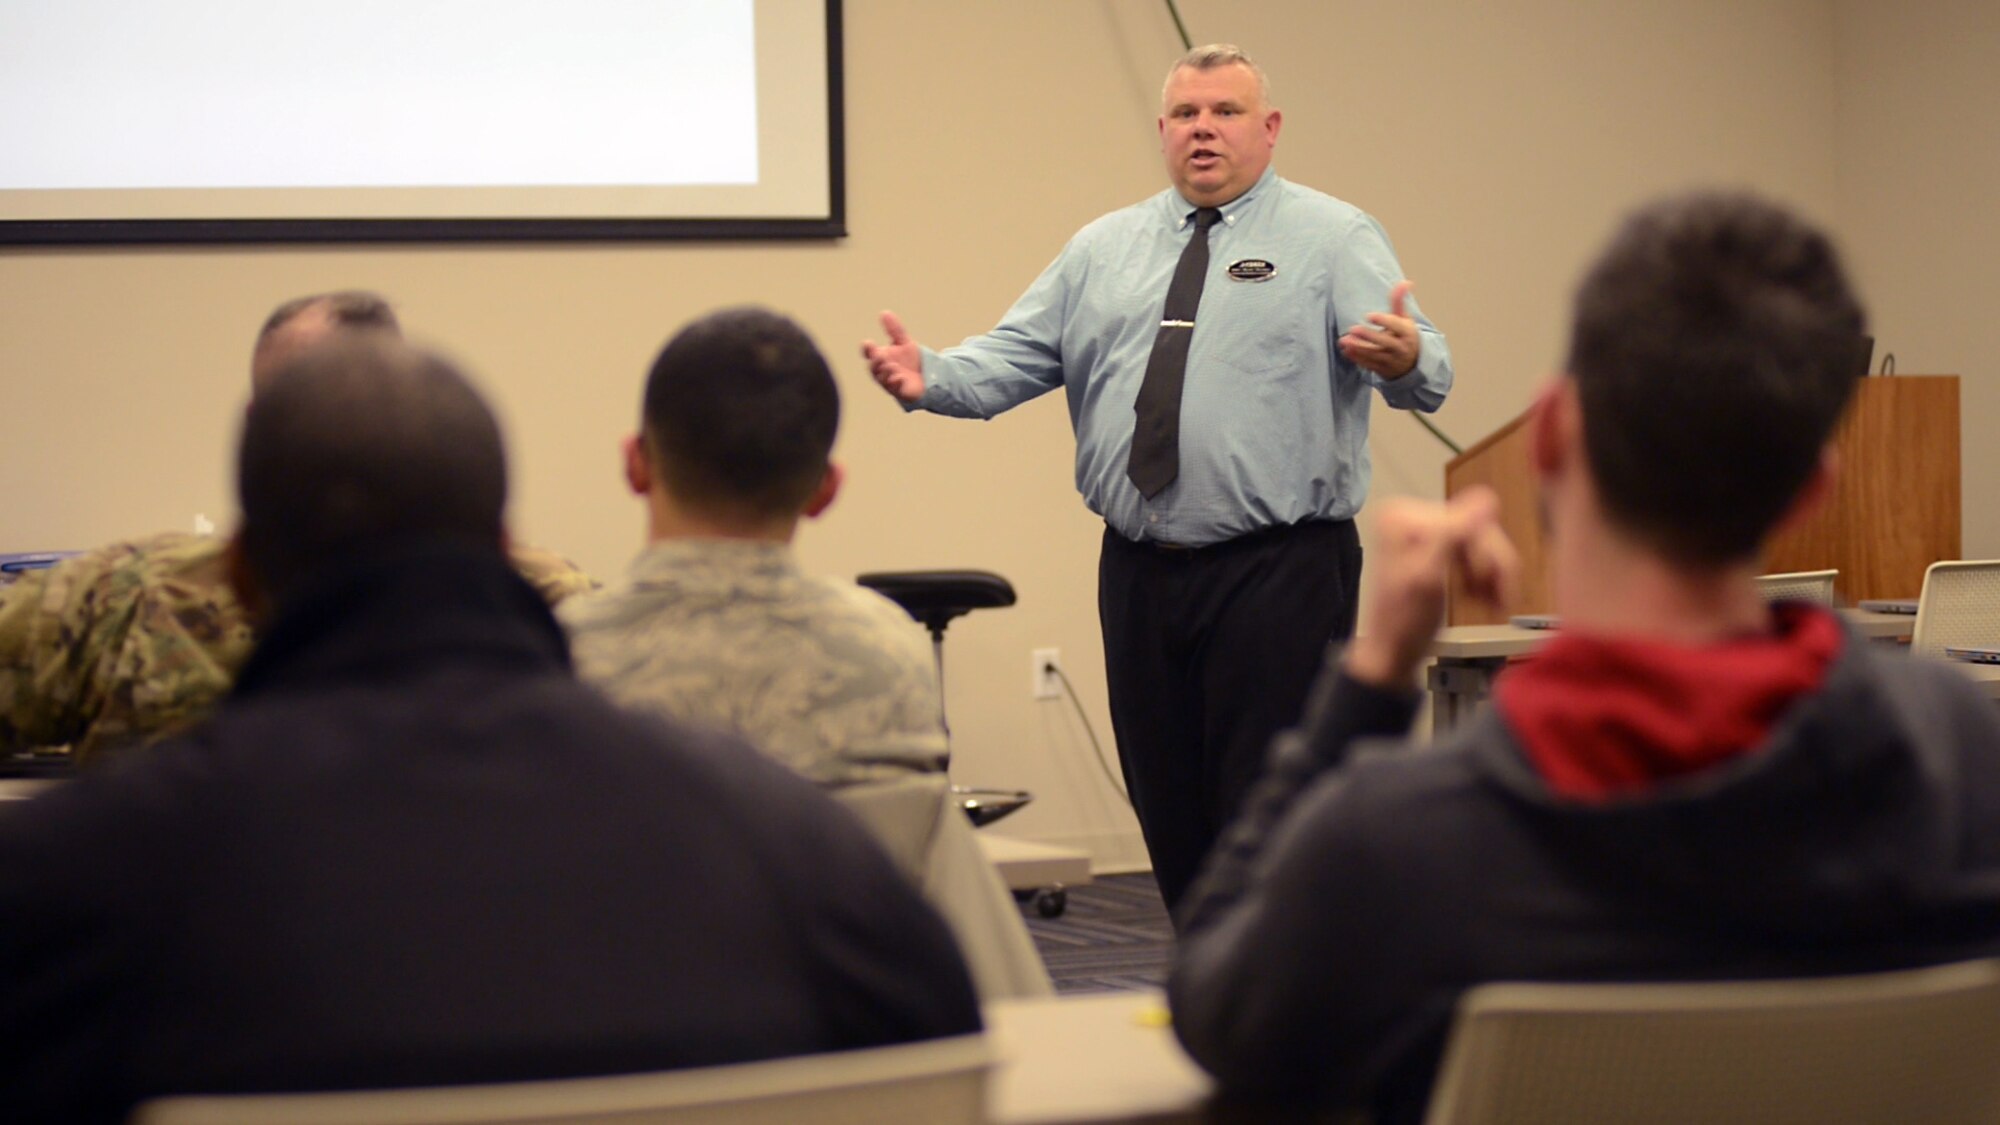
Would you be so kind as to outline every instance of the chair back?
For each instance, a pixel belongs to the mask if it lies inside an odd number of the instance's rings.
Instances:
[[[2000,645],[2000,560],[1968,560],[1933,562],[1926,571],[1912,633],[1911,653],[1942,658],[1947,647],[1962,645]]]
[[[1512,1125],[1737,1123],[1914,1122],[1948,1125],[2000,1122],[2000,961],[1980,961],[1862,976],[1776,981],[1687,984],[1494,984],[1471,989],[1461,1001],[1426,1125]]]
[[[1837,569],[1761,575],[1755,579],[1761,595],[1766,602],[1785,600],[1807,601],[1831,607],[1836,604],[1836,584],[1839,573]]]
[[[923,886],[941,819],[950,811],[947,801],[948,779],[943,773],[915,774],[853,783],[829,789],[831,795],[860,819],[877,841],[915,885]]]
[[[952,929],[981,1001],[1054,995],[1053,983],[1011,893],[981,847],[970,822],[960,815],[943,774],[915,775],[861,782],[830,789],[833,796],[857,815]]]
[[[883,1121],[973,1125],[984,1120],[987,1082],[994,1055],[983,1033],[870,1049],[659,1073],[453,1087],[301,1094],[189,1096],[154,1100],[139,1107],[132,1125],[772,1125],[811,1122],[821,1125],[874,1125]]]

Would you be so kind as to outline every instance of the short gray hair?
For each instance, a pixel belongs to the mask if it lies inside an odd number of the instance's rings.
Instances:
[[[1176,61],[1167,74],[1162,87],[1163,104],[1174,76],[1182,69],[1205,71],[1231,65],[1241,65],[1248,69],[1257,80],[1260,98],[1266,110],[1272,106],[1269,80],[1262,68],[1242,49],[1232,44],[1210,44],[1193,49]]]

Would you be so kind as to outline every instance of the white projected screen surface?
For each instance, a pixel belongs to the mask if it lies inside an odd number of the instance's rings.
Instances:
[[[830,212],[825,0],[347,0],[337,5],[289,0],[180,0],[170,5],[111,0],[0,5],[0,219],[457,218],[826,218]]]

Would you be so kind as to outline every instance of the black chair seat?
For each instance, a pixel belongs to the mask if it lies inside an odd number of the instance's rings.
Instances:
[[[919,571],[878,572],[859,575],[856,581],[897,603],[935,635],[940,637],[948,622],[975,609],[1006,607],[1016,603],[1015,591],[1006,579],[991,572],[976,570],[933,570]]]

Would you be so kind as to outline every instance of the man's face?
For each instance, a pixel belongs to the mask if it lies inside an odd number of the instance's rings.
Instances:
[[[1281,123],[1281,113],[1264,105],[1256,75],[1239,63],[1202,70],[1182,66],[1173,73],[1167,88],[1159,127],[1166,166],[1171,180],[1188,201],[1200,206],[1219,206],[1234,200],[1253,185],[1269,165]]]

